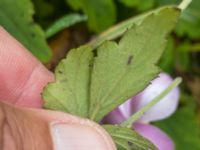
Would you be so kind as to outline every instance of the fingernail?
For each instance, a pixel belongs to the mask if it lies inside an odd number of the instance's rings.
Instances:
[[[54,147],[55,150],[107,150],[108,148],[107,144],[103,138],[103,136],[96,131],[96,130],[91,127],[87,125],[73,124],[55,124],[53,125],[52,125],[51,129]]]

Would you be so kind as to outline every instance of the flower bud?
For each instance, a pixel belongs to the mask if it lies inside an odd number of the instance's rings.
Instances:
[[[133,97],[131,101],[132,101],[131,108],[132,106],[132,113],[134,113],[136,112],[146,105],[151,101],[163,91],[171,84],[173,80],[168,74],[164,73],[160,73],[158,77],[152,81],[150,85],[143,91],[134,97]],[[169,93],[160,101],[148,111],[141,117],[140,121],[145,122],[149,122],[157,120],[160,120],[170,116],[171,114],[175,112],[178,105],[180,92],[178,87],[176,87]]]

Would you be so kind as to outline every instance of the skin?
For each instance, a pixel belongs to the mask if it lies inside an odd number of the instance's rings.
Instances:
[[[0,26],[0,150],[61,150],[72,143],[73,147],[72,149],[80,150],[84,149],[82,141],[83,139],[85,145],[94,150],[117,150],[111,138],[106,131],[97,124],[91,121],[67,114],[62,112],[45,110],[41,109],[42,105],[42,101],[41,94],[42,90],[47,83],[54,80],[54,75],[50,72],[17,41],[11,36]],[[57,132],[54,133],[55,129],[61,129],[65,132],[61,132],[62,136],[57,136]],[[76,135],[77,139],[70,139],[71,135]]]

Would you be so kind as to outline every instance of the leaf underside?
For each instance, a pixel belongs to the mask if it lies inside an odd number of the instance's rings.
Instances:
[[[45,107],[49,109],[60,110],[83,117],[92,119],[98,122],[109,112],[119,105],[145,88],[149,83],[159,72],[159,68],[155,65],[159,59],[166,45],[166,37],[171,31],[175,24],[180,12],[176,7],[166,7],[148,16],[144,20],[140,25],[135,25],[127,31],[119,43],[109,41],[105,42],[94,52],[92,50],[89,46],[85,46],[71,50],[66,59],[61,62],[56,69],[56,82],[48,84],[43,93],[43,97],[45,100]]]
[[[76,49],[72,49],[68,54],[66,59],[62,60],[57,67],[55,72],[56,76],[56,82],[48,84],[43,92],[43,97],[45,101],[44,107],[50,109],[59,110],[99,122],[105,115],[124,102],[129,98],[133,96],[145,88],[154,77],[159,73],[160,69],[155,65],[159,59],[166,45],[166,36],[170,33],[174,26],[180,13],[180,10],[174,7],[167,7],[169,8],[164,8],[157,12],[147,16],[139,25],[135,25],[130,29],[129,29],[118,43],[109,41],[104,42],[99,48],[93,51],[92,46],[87,45]],[[147,140],[143,138],[130,128],[115,126],[103,126],[110,134],[118,147],[119,150],[157,150],[157,148]]]
[[[71,50],[68,55],[67,58],[62,60],[57,67],[55,72],[56,76],[56,81],[57,82],[48,84],[43,93],[43,96],[46,101],[44,106],[47,108],[51,109],[64,111],[73,114],[84,117],[88,117],[89,95],[89,90],[91,66],[90,65],[92,61],[93,58],[92,51],[89,47],[79,47],[81,48]]]
[[[175,8],[166,8],[157,13],[149,15],[140,25],[134,26],[129,30],[127,32],[119,42],[119,43],[107,41],[98,48],[97,53],[97,57],[94,58],[94,63],[91,78],[90,101],[89,112],[90,118],[98,122],[109,112],[129,98],[133,96],[146,87],[152,79],[156,77],[160,70],[155,64],[156,64],[165,48],[166,42],[166,36],[170,33],[174,26],[179,15],[180,11]]]

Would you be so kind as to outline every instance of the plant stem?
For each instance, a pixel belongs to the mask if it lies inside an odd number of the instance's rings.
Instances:
[[[179,4],[178,8],[182,10],[186,9],[192,1],[193,0],[184,0]]]
[[[172,84],[167,87],[164,91],[155,98],[145,106],[139,110],[139,111],[134,114],[129,118],[121,124],[122,126],[131,127],[133,123],[143,116],[143,114],[153,107],[155,105],[161,100],[171,91],[177,86],[181,83],[182,79],[179,77],[175,79]]]

